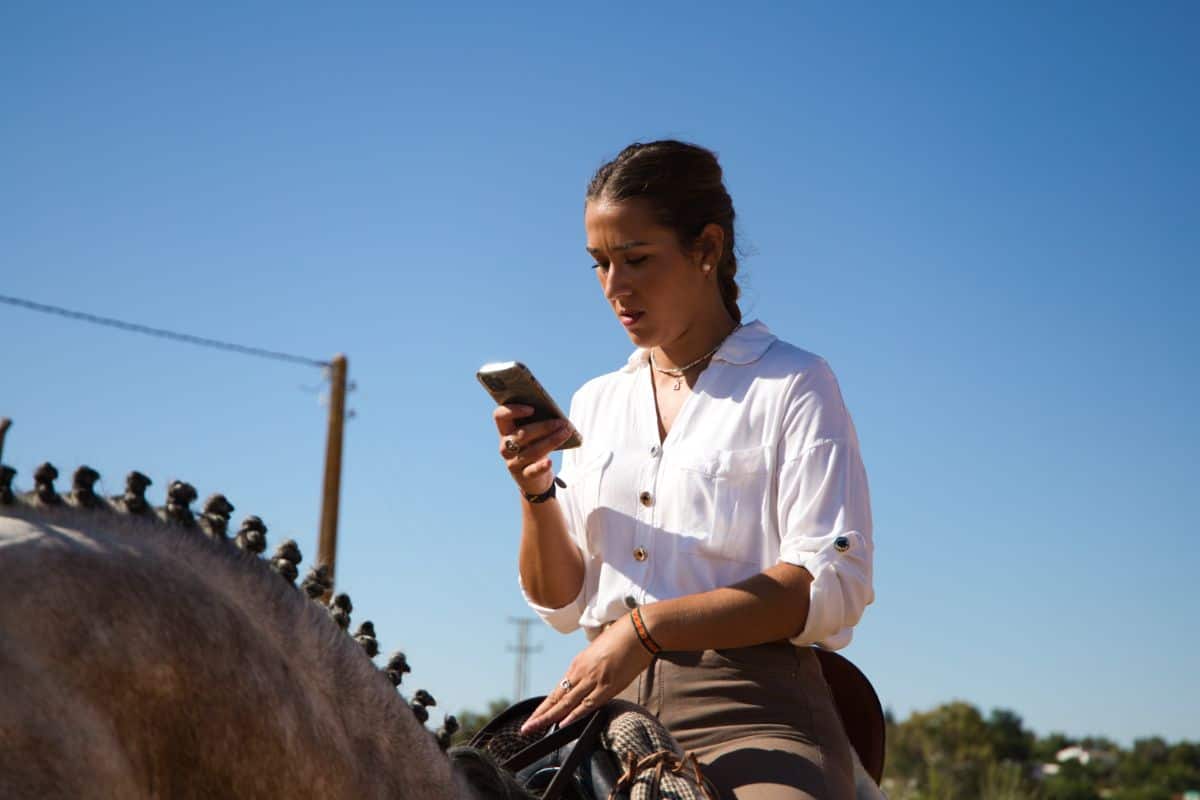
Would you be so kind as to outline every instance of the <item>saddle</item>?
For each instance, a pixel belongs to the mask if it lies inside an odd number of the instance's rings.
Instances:
[[[717,800],[717,794],[704,779],[694,759],[685,754],[659,721],[639,705],[617,699],[564,727],[553,726],[543,737],[522,735],[519,728],[545,698],[535,697],[514,704],[485,725],[468,745],[489,754],[525,790],[545,800]]]

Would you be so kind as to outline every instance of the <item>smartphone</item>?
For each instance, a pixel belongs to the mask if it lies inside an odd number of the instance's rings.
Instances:
[[[518,425],[553,419],[567,419],[566,415],[525,365],[518,361],[486,363],[478,371],[476,377],[484,388],[498,405],[517,404],[531,406],[534,410],[533,415],[519,420]],[[583,440],[577,430],[570,438],[556,449],[569,449],[581,446]]]

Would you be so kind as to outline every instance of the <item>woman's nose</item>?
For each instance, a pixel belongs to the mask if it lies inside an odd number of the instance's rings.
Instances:
[[[602,279],[604,288],[604,292],[606,299],[611,300],[631,293],[628,278],[626,271],[615,266],[611,266],[607,271],[607,273]]]

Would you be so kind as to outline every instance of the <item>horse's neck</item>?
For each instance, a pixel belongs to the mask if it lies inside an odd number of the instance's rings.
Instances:
[[[47,518],[0,516],[0,556],[8,601],[0,606],[0,684],[10,688],[0,700],[0,739],[22,736],[35,719],[41,732],[31,748],[61,728],[54,765],[83,772],[62,783],[84,787],[101,776],[85,774],[105,763],[124,777],[107,776],[115,785],[144,786],[148,795],[265,797],[280,796],[457,798],[447,760],[389,683],[353,641],[299,591],[252,563],[240,563],[184,532],[137,528],[126,519],[64,512]],[[59,720],[46,720],[39,708],[76,709]],[[91,741],[65,733],[81,725],[96,732]],[[37,771],[33,761],[0,767]]]

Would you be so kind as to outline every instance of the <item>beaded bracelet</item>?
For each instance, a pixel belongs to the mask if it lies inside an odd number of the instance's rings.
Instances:
[[[656,655],[662,651],[662,647],[656,642],[650,634],[641,616],[640,609],[635,609],[630,613],[630,617],[636,632],[643,647],[652,655]]]

